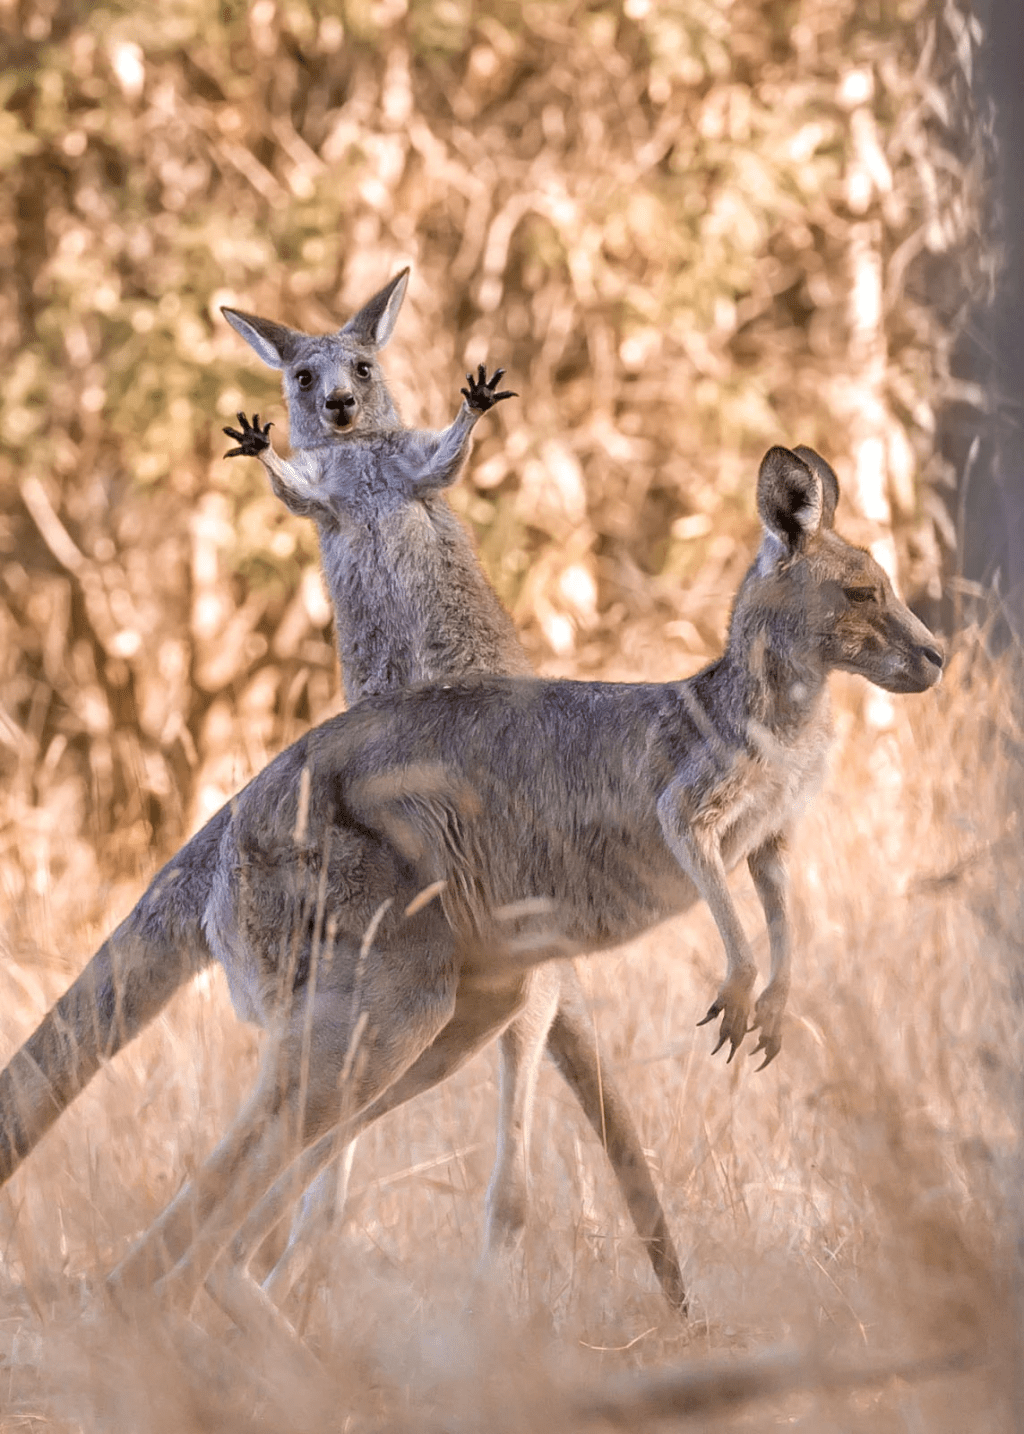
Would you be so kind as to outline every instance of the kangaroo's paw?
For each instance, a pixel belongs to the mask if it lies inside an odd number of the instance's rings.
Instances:
[[[222,431],[239,445],[226,453],[223,457],[242,456],[260,456],[258,455],[270,446],[269,431],[273,424],[269,421],[261,428],[258,414],[254,414],[252,426],[243,412],[237,415],[241,427],[241,431],[226,427]]]
[[[505,373],[504,369],[499,368],[490,379],[487,378],[485,364],[479,364],[476,378],[470,372],[466,375],[468,387],[460,390],[470,408],[482,413],[487,411],[495,404],[503,400],[518,396],[514,391],[496,391],[497,385]]]
[[[697,1024],[701,1026],[710,1023],[721,1015],[722,1021],[718,1040],[711,1053],[716,1054],[727,1042],[731,1045],[728,1061],[732,1060],[749,1029],[753,974],[741,973],[726,979],[706,1015]]]
[[[752,1053],[754,1055],[764,1051],[764,1060],[757,1069],[762,1070],[778,1055],[782,1044],[782,1028],[785,1005],[785,994],[773,989],[770,983],[762,993],[755,1005],[752,1028],[759,1030],[759,1040]]]

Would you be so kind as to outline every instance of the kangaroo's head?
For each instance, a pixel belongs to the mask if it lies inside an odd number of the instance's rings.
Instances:
[[[334,334],[313,336],[266,319],[226,307],[221,310],[227,320],[269,366],[282,371],[284,391],[289,411],[290,440],[293,448],[314,448],[356,435],[400,428],[401,421],[378,362],[377,355],[390,339],[406,291],[409,271],[406,267],[368,301],[348,323]]]
[[[936,639],[896,595],[886,573],[868,552],[842,539],[832,526],[839,495],[838,479],[829,465],[812,449],[773,447],[761,462],[756,501],[765,532],[761,548],[737,595],[730,626],[730,648],[756,654],[761,661],[770,654],[783,665],[824,676],[829,670],[853,671],[891,693],[923,692],[940,681],[944,658]]]

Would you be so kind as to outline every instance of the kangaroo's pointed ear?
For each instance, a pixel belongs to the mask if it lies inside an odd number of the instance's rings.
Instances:
[[[232,327],[245,339],[268,366],[279,370],[285,367],[296,350],[298,343],[304,336],[300,332],[266,319],[222,306],[221,312]]]
[[[823,501],[821,523],[823,527],[832,528],[839,497],[839,486],[838,479],[833,469],[816,451],[805,445],[801,445],[794,448],[793,452],[816,473],[822,484]]]
[[[761,463],[757,488],[757,507],[764,527],[792,551],[799,549],[821,526],[824,506],[822,481],[815,470],[797,454],[783,447],[777,446],[770,449]]]
[[[368,301],[339,332],[377,349],[383,348],[391,337],[407,288],[410,269],[406,266],[391,281]]]

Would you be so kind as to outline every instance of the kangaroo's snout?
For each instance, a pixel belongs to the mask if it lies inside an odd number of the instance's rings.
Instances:
[[[905,694],[926,692],[940,681],[945,661],[943,651],[931,633],[914,619],[914,624],[922,629],[900,642],[894,642],[887,654],[883,654],[881,666],[874,671],[876,656],[874,653],[863,666],[853,665],[853,670],[858,670],[871,681],[891,692]]]
[[[331,421],[338,427],[343,428],[349,426],[354,419],[357,406],[357,400],[354,394],[348,390],[334,390],[325,401],[325,407],[331,415]]]
[[[908,613],[910,632],[910,661],[904,674],[904,678],[910,691],[923,692],[940,682],[945,660],[943,650],[932,633],[919,619]]]
[[[918,659],[917,666],[922,685],[919,690],[926,690],[939,682],[944,666],[944,654],[934,641],[920,644],[915,652]]]

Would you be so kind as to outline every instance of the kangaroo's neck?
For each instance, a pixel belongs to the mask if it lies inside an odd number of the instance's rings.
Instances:
[[[751,634],[732,634],[726,650],[716,667],[715,686],[727,711],[727,721],[740,737],[747,738],[754,729],[786,745],[796,742],[810,728],[818,729],[828,714],[827,675],[821,663],[802,651],[800,644],[779,640],[775,634],[760,629]]]
[[[337,644],[347,701],[422,682],[454,679],[477,671],[521,675],[531,670],[511,621],[483,573],[469,537],[441,494],[423,501],[402,505],[370,522],[341,527],[322,525],[319,530],[322,563],[334,613]]]

